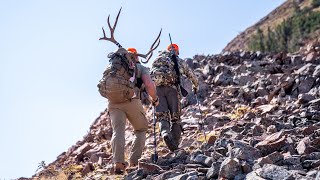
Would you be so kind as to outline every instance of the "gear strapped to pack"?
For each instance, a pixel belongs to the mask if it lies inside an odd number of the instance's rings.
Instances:
[[[134,92],[135,80],[131,80],[134,76],[135,72],[135,68],[134,64],[130,59],[126,58],[125,54],[126,50],[120,47],[117,52],[108,54],[110,65],[103,73],[103,78],[99,81],[98,88],[101,95],[106,98],[113,103],[120,103],[129,100],[134,96]]]
[[[174,63],[174,68],[177,75],[177,79],[175,84],[178,89],[180,89],[180,91],[182,95],[182,96],[186,97],[188,94],[188,92],[181,86],[180,73],[179,66],[177,60],[177,56],[175,54],[171,54],[171,58]]]

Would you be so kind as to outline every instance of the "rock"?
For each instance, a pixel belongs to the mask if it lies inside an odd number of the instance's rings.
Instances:
[[[240,173],[241,173],[241,170],[239,162],[237,159],[230,158],[226,158],[222,163],[219,172],[219,176],[225,178],[229,179],[233,179],[234,177]]]
[[[262,127],[258,125],[254,125],[252,128],[252,135],[255,136],[261,136],[264,132],[263,128]]]
[[[271,164],[265,164],[262,168],[258,169],[255,171],[260,177],[268,179],[277,180],[282,180],[287,179],[291,177],[292,177],[292,175],[289,171],[284,168],[280,166],[278,166]]]
[[[213,162],[211,167],[209,169],[207,173],[206,174],[206,178],[208,179],[212,178],[216,178],[218,177],[221,164],[222,163],[217,162]]]
[[[197,180],[198,178],[197,174],[199,174],[195,171],[191,171],[193,172],[190,172],[176,176],[177,177],[170,178],[167,180],[194,180],[192,179]]]
[[[320,77],[320,65],[317,65],[315,68],[314,73],[313,71],[313,76],[316,77]]]
[[[148,174],[147,175],[159,172],[164,169],[161,168],[161,167],[155,164],[148,163],[142,162],[138,162],[138,167],[139,169],[143,169],[144,174]]]
[[[225,85],[223,86],[229,85],[232,80],[231,77],[231,75],[222,73],[218,74],[214,80],[214,84],[219,85]]]
[[[302,63],[302,56],[300,55],[295,55],[291,56],[291,63],[294,65],[298,65]]]
[[[209,145],[213,145],[217,138],[215,135],[210,135],[207,142]]]
[[[200,164],[206,167],[210,167],[213,161],[213,158],[206,156],[202,154],[199,154],[194,157],[191,157],[190,161],[196,163]]]
[[[315,54],[316,53],[312,52],[310,53],[306,56],[306,57],[305,61],[308,62],[314,61],[315,59]]]
[[[312,95],[308,94],[299,94],[298,96],[298,100],[295,102],[298,104],[304,104],[309,102],[310,101],[314,100],[316,98]]]
[[[290,165],[288,166],[293,165],[297,165],[301,163],[301,159],[300,156],[292,156],[290,153],[286,156],[284,156],[283,163],[285,165]]]
[[[303,168],[308,169],[312,169],[316,168],[320,166],[320,160],[304,160],[302,163]]]
[[[309,146],[310,142],[310,141],[309,137],[305,137],[307,138],[303,138],[298,144],[296,148],[297,152],[301,155],[305,154],[309,154],[315,151],[318,151],[313,147]]]
[[[268,126],[267,129],[267,133],[270,134],[278,132],[277,131],[277,129],[275,125],[270,125],[272,126]]]
[[[258,166],[263,167],[264,164],[273,164],[273,162],[270,158],[266,156],[267,157],[262,157],[256,160],[255,167],[259,167],[256,165],[260,165]]]
[[[271,165],[272,164],[277,164],[278,162],[283,160],[284,158],[284,156],[280,153],[276,151],[272,153],[266,156],[266,157],[272,161]]]
[[[319,180],[320,176],[320,171],[314,170],[309,171],[306,175],[306,176],[311,178],[316,179],[318,178]]]
[[[315,81],[315,78],[313,77],[307,76],[309,77],[304,78],[306,79],[301,80],[301,81],[298,88],[299,93],[308,93],[312,87]]]
[[[260,87],[256,90],[255,95],[256,93],[256,97],[262,97],[270,94],[269,93],[265,88]]]
[[[307,154],[303,156],[302,157],[303,160],[319,160],[320,158],[320,152],[313,152],[309,154]]]
[[[85,164],[85,165],[81,172],[82,176],[85,176],[90,172],[94,170],[94,167],[92,163],[89,163]]]
[[[283,133],[283,131],[281,131],[270,135],[264,140],[255,145],[255,148],[259,149],[261,151],[262,155],[266,155],[278,150],[280,150],[286,143],[286,138]]]
[[[144,170],[142,169],[137,169],[137,170],[130,173],[123,179],[126,180],[141,180],[145,177],[144,174]]]
[[[84,143],[83,145],[78,148],[77,149],[73,154],[75,155],[77,160],[80,161],[84,158],[84,154],[89,150],[92,148],[90,144],[88,143]]]
[[[181,170],[177,169],[172,169],[174,170],[170,170],[163,173],[159,175],[154,178],[156,180],[167,180],[167,179],[175,177],[181,174],[182,174]]]
[[[255,148],[244,142],[235,140],[236,141],[233,141],[234,146],[232,150],[235,157],[241,160],[251,161],[252,162],[256,159],[260,158],[261,156],[261,154],[259,150]]]
[[[248,173],[245,178],[245,180],[266,180],[266,179],[259,176],[257,174],[255,171],[251,171],[253,172]]]

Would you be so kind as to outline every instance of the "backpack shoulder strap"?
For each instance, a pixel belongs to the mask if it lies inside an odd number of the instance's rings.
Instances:
[[[169,55],[171,60],[174,62],[174,68],[178,78],[177,79],[176,85],[179,85],[180,83],[180,72],[179,67],[178,60],[177,56],[173,54],[174,55]]]
[[[134,82],[136,87],[141,88],[142,84],[143,84],[142,77],[142,68],[140,63],[136,63],[135,66],[135,82]]]

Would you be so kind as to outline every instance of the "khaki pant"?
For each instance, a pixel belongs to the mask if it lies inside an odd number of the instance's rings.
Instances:
[[[124,163],[125,161],[124,157],[125,141],[125,133],[126,119],[128,119],[134,129],[134,134],[135,136],[129,157],[130,162],[137,164],[140,157],[141,159],[142,152],[144,148],[146,139],[146,132],[148,128],[148,122],[146,118],[144,109],[139,99],[132,99],[131,101],[127,101],[123,103],[109,103],[108,108],[111,120],[112,127],[113,129],[113,133],[111,141],[112,146],[113,160],[114,163]]]

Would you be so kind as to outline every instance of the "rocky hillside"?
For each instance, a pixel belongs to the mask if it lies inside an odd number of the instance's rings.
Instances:
[[[124,176],[116,176],[112,174],[111,149],[110,142],[112,131],[109,118],[105,110],[92,124],[87,135],[81,140],[57,157],[56,161],[44,166],[32,179],[153,179],[161,180],[166,179],[248,179],[252,180],[261,179],[313,179],[320,178],[320,42],[316,41],[303,48],[299,53],[293,54],[282,53],[276,54],[264,54],[257,52],[239,51],[209,56],[197,55],[192,59],[186,59],[187,63],[195,72],[200,81],[199,104],[192,92],[183,101],[183,112],[182,119],[184,126],[184,135],[178,150],[173,153],[168,150],[157,132],[158,151],[159,159],[157,163],[152,163],[150,157],[153,152],[152,111],[146,106],[150,123],[145,152],[136,169],[128,169]],[[126,151],[128,151],[133,135],[128,124],[126,137],[127,141]],[[185,87],[190,90],[190,83],[185,80]],[[203,126],[198,125],[203,120]]]
[[[319,10],[320,0],[288,0],[278,7],[251,27],[242,32],[226,45],[222,52],[243,50],[250,51],[275,52],[285,51],[290,52],[294,52],[299,48],[309,43],[309,41],[319,37],[320,21],[320,15]]]

